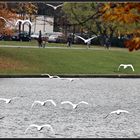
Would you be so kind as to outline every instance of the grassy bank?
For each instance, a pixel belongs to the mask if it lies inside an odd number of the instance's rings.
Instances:
[[[37,41],[35,40],[33,40],[29,42],[27,41],[28,42],[24,41],[23,42],[21,41],[0,41],[0,45],[8,45],[21,46],[36,46],[37,45]]]
[[[23,41],[24,42],[20,41],[0,41],[0,46],[4,46],[2,47],[6,46],[10,46],[8,47],[13,46],[29,46],[30,48],[30,46],[34,47],[38,47],[38,44],[37,40],[33,40],[29,42]],[[67,47],[67,44],[65,43],[46,43],[46,47]],[[85,44],[81,45],[82,44],[78,45],[80,44],[72,44],[72,47],[76,48],[74,47],[79,48],[86,48],[86,45]],[[91,45],[91,48],[95,47],[95,45]],[[99,47],[98,45],[97,47]]]
[[[0,74],[37,74],[45,73],[56,74],[125,74],[140,74],[140,53],[139,51],[133,52],[128,52],[128,50],[124,49],[117,49],[119,50],[112,49],[108,50],[104,49],[100,50],[88,49],[54,49],[44,48],[46,49],[40,48],[42,49],[36,48],[6,48],[2,47],[4,48],[0,48]],[[118,67],[121,63],[128,64],[128,63],[133,64],[134,68],[135,68],[135,72],[128,68],[129,69],[120,69],[119,73],[117,70]]]

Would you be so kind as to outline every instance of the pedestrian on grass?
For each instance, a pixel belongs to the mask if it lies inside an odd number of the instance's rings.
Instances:
[[[108,36],[105,41],[106,48],[109,49],[111,42],[110,44],[110,40]]]
[[[70,34],[67,39],[67,46],[70,47],[71,47],[72,41],[72,36]]]
[[[42,47],[42,41],[43,43],[42,36],[41,29],[39,32],[38,43],[39,48]]]
[[[87,43],[87,48],[90,48],[91,42],[91,41],[90,39]]]

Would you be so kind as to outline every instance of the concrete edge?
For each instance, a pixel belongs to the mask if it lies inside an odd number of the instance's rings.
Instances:
[[[64,78],[140,78],[140,74],[55,74],[58,76]],[[0,75],[0,78],[48,78],[48,76],[46,75],[36,74],[32,75],[28,75],[24,74],[26,75]]]

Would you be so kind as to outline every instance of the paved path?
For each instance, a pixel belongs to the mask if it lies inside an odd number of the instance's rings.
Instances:
[[[75,47],[67,48],[69,47],[60,47],[58,46],[54,47],[56,46],[50,47],[46,46],[45,48],[58,49],[87,49],[85,45],[85,48]],[[21,46],[7,45],[0,45],[0,47],[11,47],[24,48],[37,48],[42,49],[37,46]],[[99,48],[97,49],[101,49],[103,48]],[[92,49],[93,49],[93,48],[89,48]],[[95,49],[96,48],[94,48],[94,49]]]
[[[126,48],[122,48],[111,47],[108,49],[107,49],[103,47],[96,47],[92,46],[91,48],[87,48],[85,44],[85,48],[81,47],[70,47],[72,48],[66,47],[62,47],[58,46],[54,47],[56,46],[50,47],[46,46],[45,48],[53,49],[82,49],[86,50],[84,49],[98,50],[121,50],[122,52],[122,49],[124,50],[128,50]],[[0,47],[11,47],[24,48],[33,48],[44,49],[44,48],[40,48],[37,46],[21,46],[7,45],[0,45]]]

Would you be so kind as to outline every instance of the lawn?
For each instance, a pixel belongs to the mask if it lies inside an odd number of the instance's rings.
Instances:
[[[37,45],[37,41],[35,40],[33,40],[29,42],[27,41],[28,42],[24,41],[23,42],[21,41],[0,41],[0,45],[2,46],[3,45],[8,45],[21,46],[36,46]]]
[[[43,73],[58,74],[140,74],[140,51],[130,52],[126,49],[115,49],[111,48],[110,50],[104,49],[71,49],[58,49],[52,48],[54,49],[46,48],[16,48],[4,47],[0,47],[0,73],[1,75],[6,74],[22,74],[20,75],[29,74],[39,74]],[[130,69],[129,68],[124,70],[123,68],[118,71],[117,70],[118,66],[122,63],[127,64],[129,63],[133,65],[135,69],[135,73]]]
[[[30,48],[30,46],[34,47],[38,47],[38,43],[37,40],[31,40],[30,42],[22,41],[24,42],[20,41],[0,41],[0,46],[10,46],[8,47],[13,46],[29,46]],[[65,43],[46,43],[46,47],[59,47],[57,46],[62,47],[67,47],[67,44]],[[77,44],[76,45],[74,44],[73,43],[72,47],[76,47],[77,48],[78,47],[79,48],[83,47],[81,48],[85,48],[86,46],[84,43],[83,45],[79,44],[81,45]],[[95,47],[95,45],[91,45],[91,48]]]

